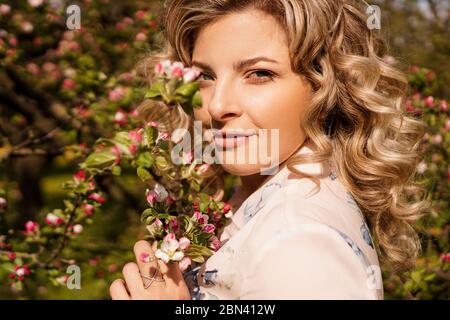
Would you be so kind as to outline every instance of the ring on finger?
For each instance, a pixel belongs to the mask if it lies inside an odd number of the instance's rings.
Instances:
[[[149,288],[154,281],[159,282],[164,282],[166,281],[162,278],[159,278],[155,277],[157,271],[155,268],[155,271],[152,277],[145,275],[140,272],[140,274],[144,284],[144,289],[145,289]]]

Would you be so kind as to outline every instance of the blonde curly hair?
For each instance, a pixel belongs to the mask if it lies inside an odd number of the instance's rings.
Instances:
[[[317,177],[303,173],[294,168],[295,164],[313,162],[332,163],[339,179],[353,196],[363,212],[376,240],[376,246],[383,264],[394,273],[412,268],[421,249],[419,240],[414,226],[416,221],[428,212],[430,205],[426,199],[426,189],[415,180],[416,168],[421,159],[418,148],[426,129],[425,123],[407,115],[405,108],[407,81],[403,73],[383,61],[386,46],[380,36],[367,27],[367,17],[361,10],[364,1],[336,0],[170,0],[165,3],[162,20],[166,42],[162,52],[152,54],[140,64],[140,70],[148,76],[153,70],[155,63],[162,59],[178,60],[190,67],[194,43],[199,30],[221,16],[246,9],[257,9],[275,17],[288,35],[292,69],[303,76],[311,83],[313,90],[312,102],[306,111],[302,125],[307,136],[318,148],[313,156],[297,155],[287,159],[287,167],[301,176],[318,181]]]

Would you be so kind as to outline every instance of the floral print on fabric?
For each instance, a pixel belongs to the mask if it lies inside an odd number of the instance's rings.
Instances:
[[[244,210],[244,216],[245,222],[247,222],[253,217],[263,208],[266,203],[267,199],[271,194],[277,190],[281,189],[282,185],[279,183],[273,182],[275,183],[269,183],[263,187],[263,188],[260,192],[259,197],[256,197],[257,199],[256,203],[252,202],[247,202],[247,203]]]

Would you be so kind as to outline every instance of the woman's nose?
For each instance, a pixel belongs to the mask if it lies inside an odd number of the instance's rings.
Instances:
[[[220,122],[224,122],[229,120],[233,118],[239,117],[242,113],[242,109],[239,104],[236,93],[234,91],[231,84],[222,82],[221,84],[217,83],[215,89],[208,106],[208,111],[211,116],[213,121]]]

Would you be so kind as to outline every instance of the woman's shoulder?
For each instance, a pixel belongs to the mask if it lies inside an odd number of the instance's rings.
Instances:
[[[289,299],[316,298],[342,298],[377,299],[382,298],[382,290],[381,273],[377,264],[372,264],[368,261],[364,261],[364,256],[353,242],[347,243],[336,230],[324,224],[318,223],[305,223],[290,226],[253,249],[253,252],[247,252],[248,259],[245,264],[241,294],[249,298],[262,298],[272,296]]]
[[[256,234],[258,230],[263,234],[276,234],[285,227],[307,223],[317,223],[329,226],[344,233],[348,233],[349,235],[360,234],[361,225],[366,225],[365,219],[359,207],[354,200],[352,196],[336,178],[332,171],[330,175],[325,178],[320,179],[320,184],[314,193],[315,184],[309,180],[303,179],[296,179],[272,189],[271,194],[265,197],[264,205],[260,205],[257,214],[253,214],[252,220],[254,220],[252,234]],[[257,201],[250,201],[244,205],[244,216],[249,216],[248,211],[252,211],[253,207],[258,207]],[[368,245],[373,247],[373,243],[369,242]]]
[[[245,242],[246,251],[251,252],[259,251],[262,255],[265,250],[281,250],[282,246],[291,245],[299,258],[304,254],[309,255],[308,247],[312,250],[316,250],[317,246],[326,247],[327,252],[335,252],[328,255],[322,251],[322,257],[331,257],[337,254],[342,259],[347,259],[348,265],[359,270],[361,275],[366,275],[367,270],[375,272],[379,265],[378,258],[368,226],[361,211],[351,195],[332,173],[325,179],[321,179],[320,189],[314,193],[305,192],[305,184],[297,182],[289,183],[276,190],[260,211],[252,220],[251,229]],[[302,246],[294,246],[300,241],[302,242]],[[253,255],[254,261],[258,261],[257,255]]]

